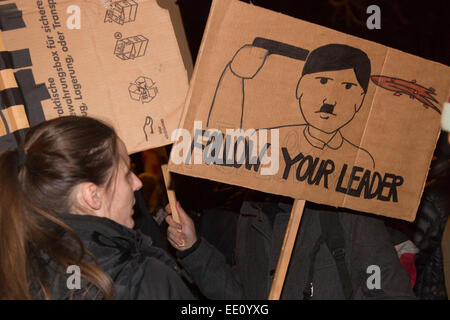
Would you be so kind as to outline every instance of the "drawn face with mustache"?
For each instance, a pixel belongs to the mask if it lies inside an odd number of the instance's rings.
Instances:
[[[305,120],[310,126],[327,133],[331,133],[337,131],[351,121],[362,105],[365,95],[364,89],[360,86],[353,69],[347,69],[343,70],[318,72],[304,75],[299,81],[297,88],[297,97],[299,101],[300,109]]]

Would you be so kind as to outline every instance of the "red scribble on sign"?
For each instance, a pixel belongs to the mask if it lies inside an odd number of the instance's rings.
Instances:
[[[440,109],[433,103],[440,104],[432,95],[436,95],[434,87],[426,88],[416,83],[416,80],[408,81],[402,79],[386,76],[378,75],[374,75],[370,78],[375,84],[389,91],[393,91],[395,96],[400,96],[403,94],[408,95],[412,99],[416,99],[421,102],[426,109],[430,108],[441,114]]]

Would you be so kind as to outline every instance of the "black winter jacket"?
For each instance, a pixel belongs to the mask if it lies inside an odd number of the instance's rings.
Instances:
[[[414,234],[414,241],[420,251],[416,256],[417,278],[414,290],[418,298],[430,300],[447,300],[447,294],[445,286],[444,273],[444,266],[441,241],[450,212],[450,169],[447,163],[447,170],[443,173],[429,186],[425,189],[416,220],[416,224],[417,228]]]
[[[81,239],[86,250],[92,253],[101,267],[114,280],[115,299],[190,299],[194,298],[179,275],[180,271],[176,264],[163,250],[152,245],[152,240],[140,232],[129,229],[109,219],[86,215],[78,215],[66,214],[60,218],[77,233]],[[53,262],[49,262],[48,268],[51,286],[50,290],[52,299],[69,299],[71,292],[67,286],[67,279],[71,274],[64,274]],[[82,280],[81,289],[76,290],[75,299],[81,298],[87,285],[86,281]],[[87,299],[93,298],[97,292],[95,288],[90,290]],[[80,270],[82,275],[84,270]]]
[[[225,257],[203,239],[198,242],[195,249],[186,254],[181,253],[180,263],[193,278],[205,296],[212,299],[267,299],[278,260],[290,214],[291,206],[285,204],[244,202],[238,222],[235,256],[237,264],[231,268],[225,265]],[[415,299],[409,277],[399,260],[383,221],[368,215],[334,211],[329,207],[320,207],[329,209],[327,214],[338,214],[344,233],[347,269],[350,275],[355,299]],[[318,209],[305,207],[296,242],[280,299],[303,299],[309,268],[311,251],[321,233]],[[317,254],[314,269],[313,294],[312,299],[344,299],[344,294],[334,259],[326,245],[322,244]],[[381,289],[369,289],[366,283],[372,273],[366,270],[371,265],[380,266]]]

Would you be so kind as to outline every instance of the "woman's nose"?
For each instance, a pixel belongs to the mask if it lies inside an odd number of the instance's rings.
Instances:
[[[143,184],[141,180],[133,173],[133,190],[136,191],[142,188]]]

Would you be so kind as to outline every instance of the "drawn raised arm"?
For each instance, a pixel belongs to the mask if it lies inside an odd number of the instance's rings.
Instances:
[[[233,74],[238,77],[245,79],[252,79],[259,71],[262,67],[269,53],[267,49],[256,47],[252,45],[243,45],[235,54],[232,59],[230,63],[230,68]]]

